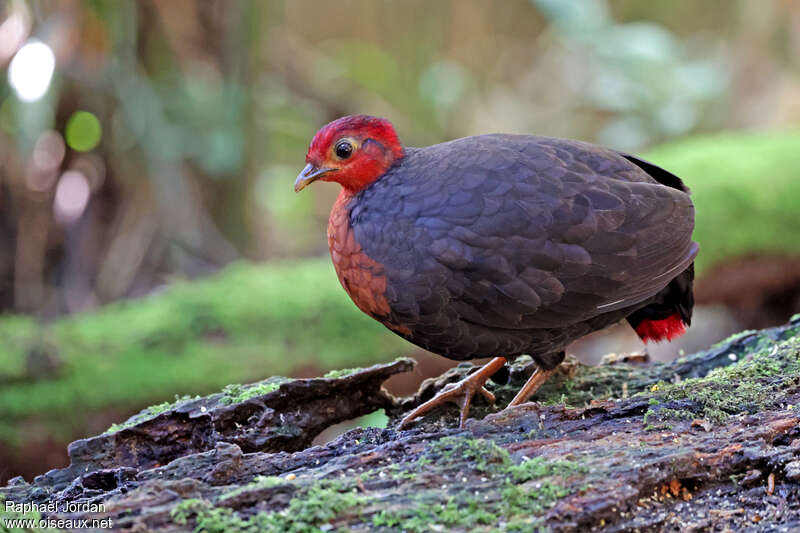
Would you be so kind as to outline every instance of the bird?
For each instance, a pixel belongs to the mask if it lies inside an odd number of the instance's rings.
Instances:
[[[700,247],[692,239],[694,208],[688,187],[675,175],[637,156],[585,142],[531,135],[494,133],[461,138],[421,148],[403,146],[391,121],[363,114],[337,118],[320,129],[309,144],[304,167],[293,184],[297,193],[315,181],[336,182],[342,187],[330,213],[327,231],[328,248],[340,283],[359,309],[418,347],[456,361],[491,358],[482,368],[444,389],[401,419],[401,429],[438,406],[451,401],[460,406],[459,426],[464,427],[475,394],[494,404],[495,397],[484,384],[518,355],[528,354],[536,364],[534,372],[506,408],[525,404],[565,359],[565,347],[576,339],[626,320],[644,342],[668,341],[684,333],[692,319],[694,262]]]

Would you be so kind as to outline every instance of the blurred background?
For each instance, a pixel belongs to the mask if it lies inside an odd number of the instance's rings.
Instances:
[[[409,354],[423,361],[415,375],[391,384],[395,393],[410,393],[422,378],[443,371],[448,362],[425,355],[359,313],[339,286],[327,256],[324,226],[338,187],[322,183],[295,196],[292,186],[315,130],[338,116],[362,112],[392,119],[405,145],[420,146],[473,134],[501,131],[576,138],[638,153],[680,175],[694,191],[699,243],[696,323],[682,341],[647,349],[653,358],[666,359],[704,348],[738,330],[781,324],[800,308],[800,4],[791,0],[638,2],[633,0],[460,0],[218,1],[4,0],[0,6],[0,190],[0,483],[19,473],[28,477],[66,463],[65,443],[97,433],[148,405],[273,375],[312,376],[345,366],[361,366]],[[570,350],[586,362],[597,362],[602,354],[644,350],[629,327],[595,336]]]

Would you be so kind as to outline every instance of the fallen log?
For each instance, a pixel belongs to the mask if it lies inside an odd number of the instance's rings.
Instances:
[[[521,357],[492,387],[498,398],[498,406],[477,404],[464,430],[457,427],[456,409],[441,408],[408,430],[394,430],[401,414],[476,367],[464,363],[438,379],[425,382],[415,397],[398,400],[381,391],[380,383],[394,373],[410,370],[409,359],[309,380],[271,380],[147,410],[105,434],[70,445],[71,466],[37,477],[31,484],[17,477],[0,494],[8,502],[56,506],[54,511],[39,512],[41,517],[75,520],[108,520],[114,529],[161,531],[326,531],[338,529],[372,531],[514,530],[599,531],[799,530],[800,526],[800,316],[785,326],[741,334],[699,353],[669,363],[650,364],[633,357],[590,368],[571,362],[534,398],[537,402],[506,411],[500,410],[532,370],[530,360]],[[389,427],[353,429],[323,446],[308,445],[325,426],[382,408],[389,416]]]

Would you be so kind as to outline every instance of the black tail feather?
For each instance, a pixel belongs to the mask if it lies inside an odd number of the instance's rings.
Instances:
[[[691,325],[694,303],[693,289],[694,271],[693,262],[687,269],[675,278],[654,297],[653,301],[646,306],[636,311],[627,317],[628,321],[635,330],[640,323],[646,320],[656,321],[663,320],[677,313],[680,315],[681,319],[686,326]]]

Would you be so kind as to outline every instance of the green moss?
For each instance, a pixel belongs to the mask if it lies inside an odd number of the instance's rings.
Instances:
[[[175,524],[184,525],[188,522],[189,518],[196,515],[201,512],[210,508],[211,506],[208,501],[194,498],[182,500],[174,507],[172,509],[170,515]]]
[[[501,521],[518,523],[523,530],[529,530],[539,523],[539,514],[573,491],[562,483],[564,479],[587,471],[586,467],[572,461],[553,461],[537,457],[516,463],[505,448],[488,439],[474,439],[454,436],[443,438],[428,445],[426,452],[420,458],[428,463],[435,462],[440,468],[457,470],[459,476],[479,475],[488,479],[500,480],[500,494],[483,493],[478,500],[468,483],[454,485],[454,492],[450,493],[445,501],[439,500],[441,492],[423,491],[413,495],[408,507],[382,511],[372,516],[371,525],[376,528],[415,532],[430,531],[432,527],[450,528],[457,527],[473,529],[496,524]]]
[[[619,398],[623,396],[625,387],[631,387],[631,365],[621,363],[613,365],[605,365],[589,368],[583,368],[573,376],[568,378],[558,373],[546,382],[538,391],[534,399],[545,404],[556,404],[568,406],[584,406],[595,400],[610,398]],[[512,399],[519,387],[504,386],[500,393]],[[636,376],[643,380],[649,372],[656,373],[655,369],[636,367]],[[629,388],[629,394],[635,392]]]
[[[174,402],[165,402],[147,407],[139,413],[131,417],[123,423],[117,424],[112,424],[105,433],[110,433],[126,429],[140,423],[154,418],[158,415],[171,409],[182,403],[199,399],[199,396],[192,396],[186,395],[179,397],[176,395]]]
[[[646,423],[654,418],[661,420],[672,418],[688,419],[703,418],[721,423],[733,414],[752,413],[784,403],[786,399],[784,391],[800,381],[800,338],[796,337],[776,342],[762,336],[757,341],[754,351],[745,358],[741,358],[734,364],[713,370],[703,378],[688,379],[676,384],[660,383],[652,396],[660,404],[666,404],[664,408],[651,407],[645,417]],[[668,402],[689,402],[680,409],[671,407]]]
[[[731,256],[754,252],[781,253],[800,253],[800,182],[796,175],[796,169],[800,168],[800,132],[778,133],[731,133],[693,137],[660,146],[649,151],[644,157],[680,176],[692,190],[696,211],[696,227],[694,235],[702,248],[696,263],[699,272]]]
[[[512,464],[507,467],[507,473],[515,483],[522,483],[547,476],[558,476],[565,477],[585,473],[589,470],[585,466],[571,461],[549,461],[541,457],[536,457],[527,459],[518,464]]]
[[[68,439],[87,430],[84,426],[87,411],[123,407],[128,408],[157,403],[178,394],[208,394],[230,383],[250,382],[273,375],[289,375],[299,367],[315,366],[321,371],[391,360],[412,350],[411,345],[359,311],[342,290],[328,258],[261,265],[234,263],[218,275],[199,281],[174,283],[166,290],[143,299],[119,302],[91,313],[75,315],[44,326],[24,317],[7,316],[0,319],[0,440],[11,442],[20,426],[34,421],[45,425],[49,436]],[[59,375],[34,381],[26,379],[25,360],[32,348],[43,343],[54,346],[62,364]]]
[[[219,532],[228,531],[235,533],[248,531],[302,532],[335,530],[337,521],[358,522],[368,529],[416,532],[440,528],[489,529],[501,522],[514,522],[528,530],[539,523],[542,512],[573,491],[565,482],[569,478],[586,472],[587,468],[573,461],[561,460],[553,461],[537,457],[516,462],[505,448],[488,439],[448,437],[428,444],[424,456],[437,463],[437,468],[419,469],[416,462],[393,464],[382,469],[368,470],[356,477],[340,481],[322,480],[306,486],[301,478],[291,481],[278,477],[257,477],[253,482],[224,494],[214,503],[203,500],[184,500],[171,513],[176,524],[184,526],[193,521],[195,531]],[[247,493],[285,487],[294,492],[285,508],[278,511],[240,514],[226,507],[231,499]],[[385,478],[385,472],[392,479],[410,480],[422,489],[415,491],[405,491],[393,501],[392,508],[370,513],[369,509],[375,502],[363,484]],[[469,483],[453,483],[451,492],[426,488],[441,483],[440,476],[446,472],[456,473],[460,476],[480,476],[484,481],[493,480],[495,488],[477,493]],[[259,502],[265,499],[264,493],[256,493]],[[355,490],[359,483],[363,493]]]
[[[357,495],[354,489],[343,492],[340,487],[332,484],[328,487],[313,487],[303,494],[292,499],[286,509],[279,513],[272,513],[272,523],[277,527],[277,531],[295,532],[308,531],[331,521],[335,518],[344,514],[355,515],[359,514],[359,509],[363,502]]]
[[[274,512],[261,512],[247,516],[240,516],[231,509],[224,507],[215,507],[202,500],[185,500],[174,508],[171,515],[174,522],[179,525],[186,525],[191,518],[196,523],[195,530],[209,533],[246,533],[260,531],[295,533],[321,531],[321,527],[332,522],[336,517],[359,514],[363,501],[353,490],[344,490],[342,485],[336,482],[324,482],[318,485],[298,491],[283,510]]]
[[[402,469],[398,464],[391,464],[389,467],[389,473],[392,479],[409,480],[416,480],[418,475],[415,470],[406,470]],[[374,474],[372,471],[370,474]]]
[[[364,369],[360,367],[356,367],[354,368],[348,368],[344,369],[332,370],[323,375],[324,378],[335,379],[341,378],[360,371]]]
[[[568,495],[571,491],[560,485],[548,482],[538,483],[534,487],[509,484],[502,490],[502,497],[499,507],[503,516],[515,517],[535,515],[550,507],[555,501]]]
[[[116,432],[133,426],[140,422],[154,418],[159,414],[169,409],[173,404],[169,402],[163,402],[165,403],[155,405],[144,409],[144,410],[127,421],[120,424],[112,424],[106,432],[107,433]]]
[[[667,420],[674,419],[684,419],[689,420],[697,418],[697,414],[690,411],[681,409],[661,408],[656,410],[651,408],[645,412],[643,420],[646,431],[658,429],[672,429],[672,424],[668,423]]]
[[[442,438],[430,444],[427,450],[420,459],[426,456],[431,462],[444,463],[451,463],[455,461],[463,461],[468,463],[471,468],[481,473],[488,473],[505,476],[516,483],[521,483],[534,479],[552,475],[567,476],[587,471],[584,467],[571,461],[548,461],[540,457],[526,458],[518,464],[513,461],[507,450],[489,439],[477,439],[453,436]]]
[[[276,476],[256,476],[252,482],[226,493],[221,496],[220,500],[230,499],[243,493],[255,490],[268,489],[289,484],[290,482],[283,478]]]
[[[251,398],[268,394],[277,390],[282,384],[292,380],[279,376],[275,376],[262,382],[251,384],[233,384],[227,385],[223,388],[220,403],[230,405],[243,402]],[[122,430],[155,417],[159,414],[167,411],[187,401],[198,400],[199,396],[185,395],[177,398],[172,402],[165,402],[148,407],[121,424],[114,424],[105,432],[108,433]]]
[[[436,530],[436,526],[457,527],[468,527],[473,528],[480,525],[488,525],[496,523],[498,519],[498,515],[487,509],[487,505],[473,498],[458,498],[454,496],[449,498],[444,502],[418,503],[415,508],[403,511],[384,510],[372,516],[371,525],[375,528],[388,528],[394,531],[423,532]]]
[[[256,384],[247,385],[233,384],[225,386],[222,391],[223,395],[220,402],[227,405],[243,402],[251,398],[268,394],[277,390],[282,384],[292,380],[278,376]]]
[[[467,460],[478,472],[489,472],[508,467],[511,463],[511,459],[507,451],[491,440],[483,439],[474,439],[454,436],[442,438],[430,444],[425,455],[438,462],[451,462],[455,459]]]

